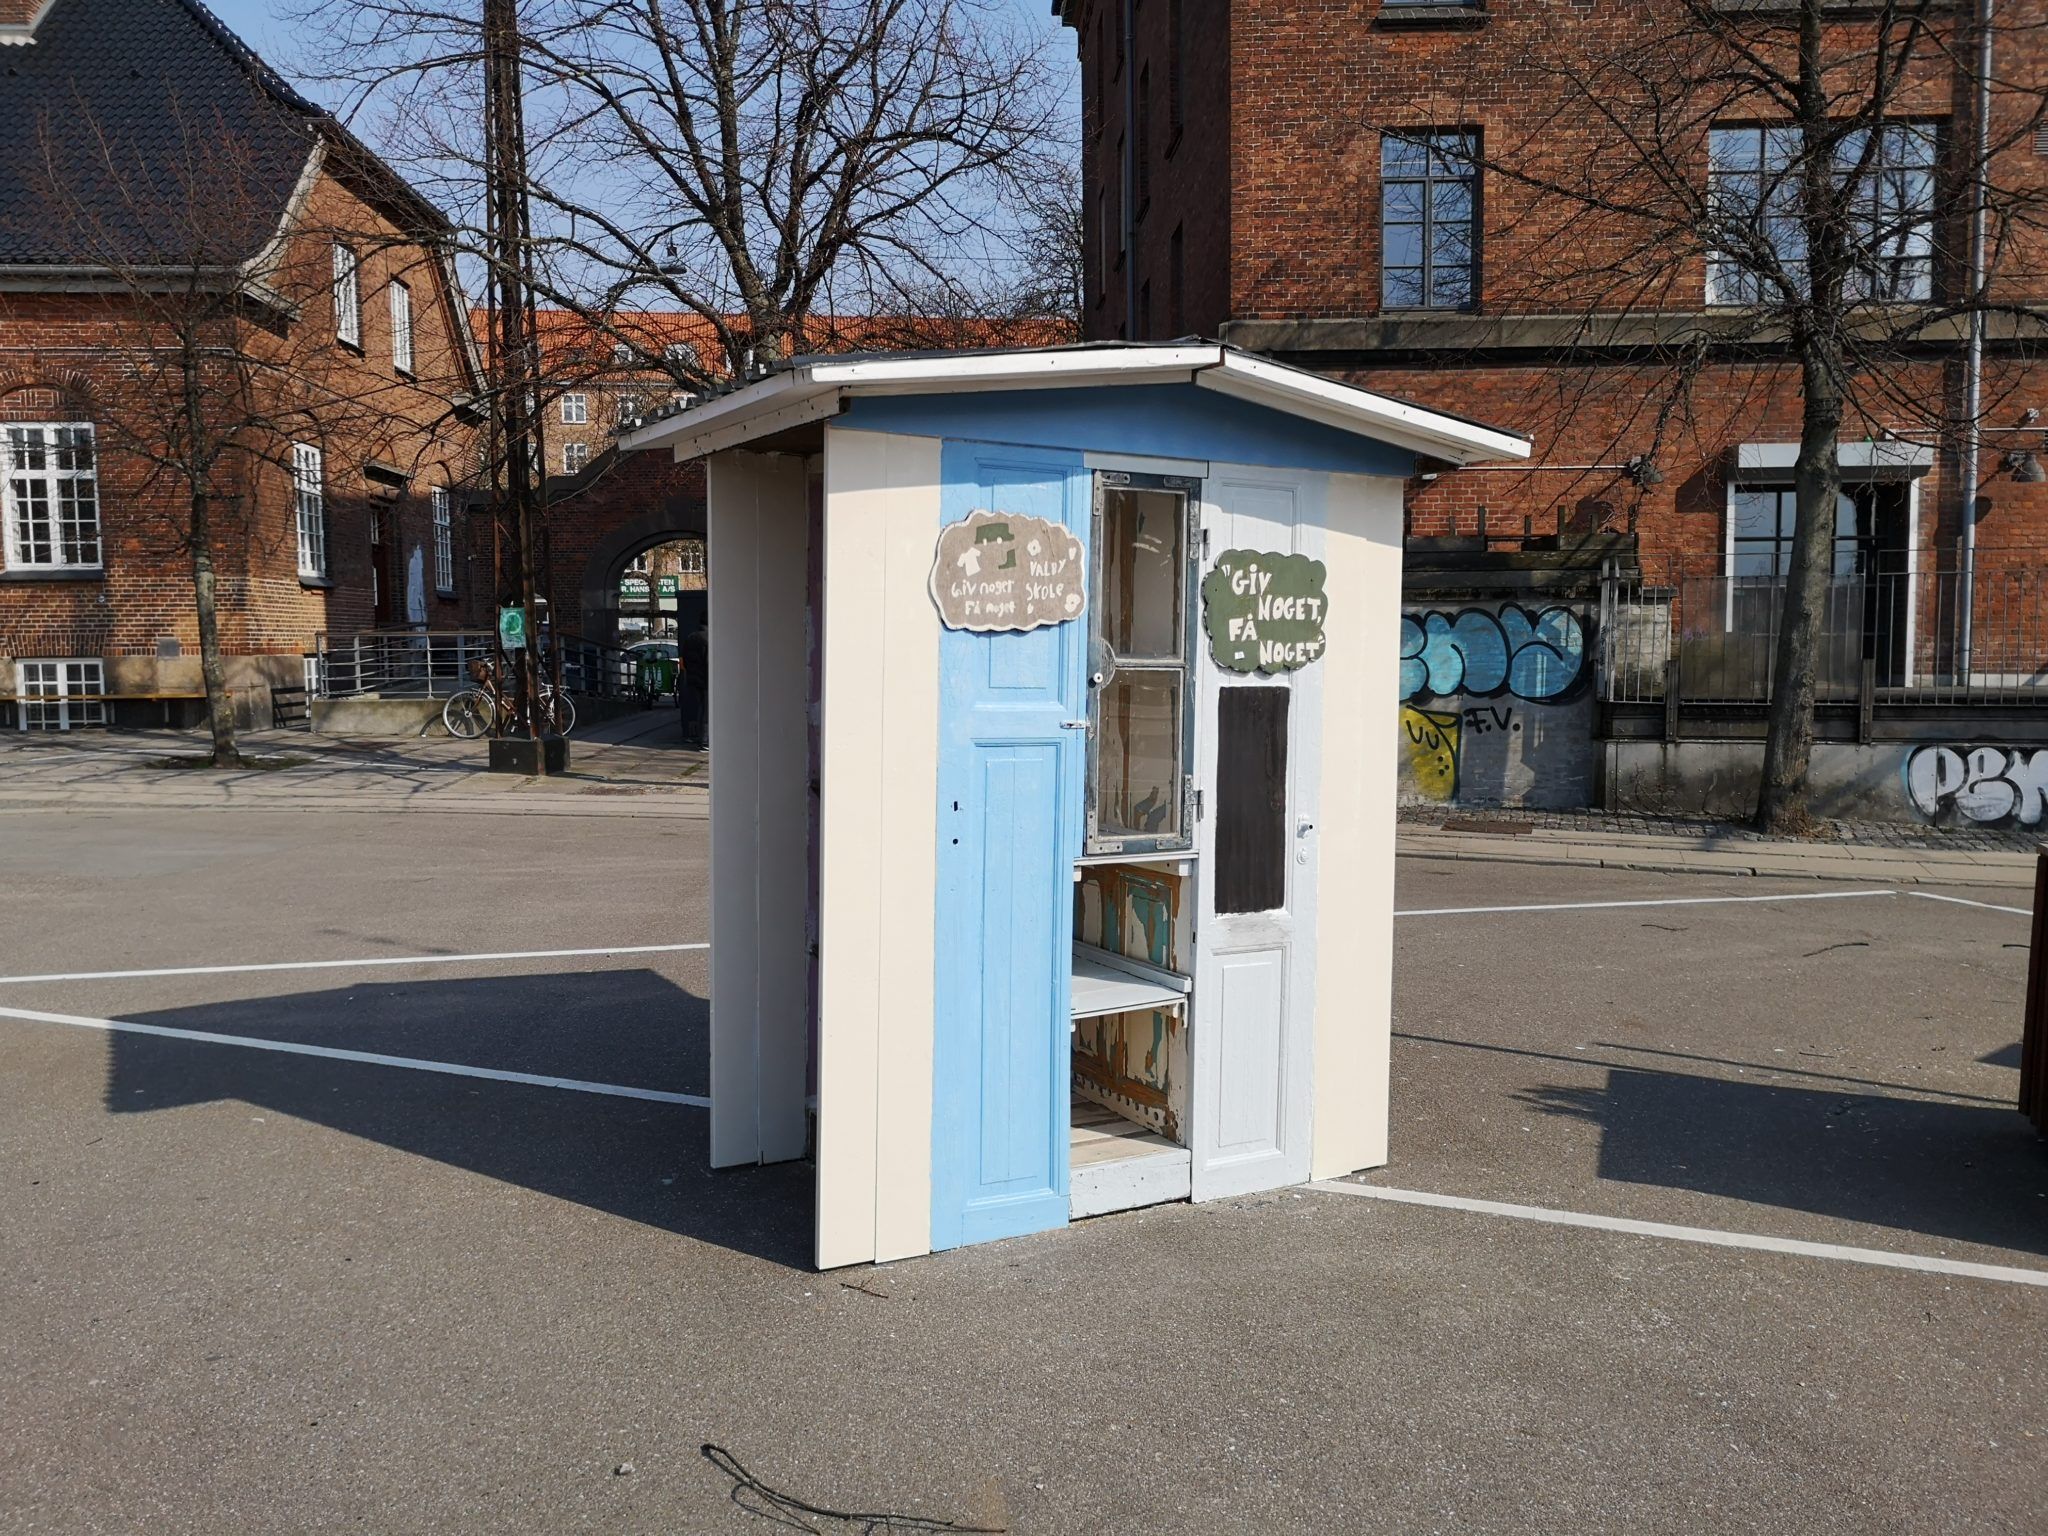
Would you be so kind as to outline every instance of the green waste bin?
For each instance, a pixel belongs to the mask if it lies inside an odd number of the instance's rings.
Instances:
[[[678,666],[676,659],[655,654],[643,654],[637,658],[636,680],[639,692],[648,699],[675,692]]]

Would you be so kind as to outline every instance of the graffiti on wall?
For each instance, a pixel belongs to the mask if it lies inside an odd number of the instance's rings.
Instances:
[[[1402,617],[1401,630],[1401,697],[1403,701],[1460,695],[1488,699],[1508,696],[1532,702],[1557,702],[1573,692],[1584,675],[1586,644],[1582,621],[1569,609],[1555,605],[1536,611],[1505,603],[1496,610],[1469,607],[1450,614],[1436,609]]]
[[[1401,729],[1404,793],[1437,804],[1467,798],[1494,803],[1563,806],[1585,803],[1591,792],[1592,729],[1585,621],[1569,608],[1554,605],[1535,610],[1510,603],[1488,607],[1410,612],[1401,621]]]
[[[1932,746],[1917,748],[1907,756],[1904,772],[1906,791],[1913,805],[1923,815],[1933,820],[1951,809],[1972,823],[2038,825],[2048,810],[2048,749],[1981,745],[1977,746]]]

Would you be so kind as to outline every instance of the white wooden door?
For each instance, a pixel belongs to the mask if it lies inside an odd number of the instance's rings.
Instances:
[[[1310,1177],[1318,805],[1322,696],[1320,664],[1292,672],[1242,675],[1217,666],[1205,633],[1200,638],[1197,780],[1202,805],[1197,830],[1199,899],[1193,1017],[1190,1028],[1194,1093],[1188,1125],[1194,1200],[1216,1199],[1304,1182]],[[1214,466],[1204,489],[1204,576],[1225,551],[1245,550],[1323,558],[1323,477]]]

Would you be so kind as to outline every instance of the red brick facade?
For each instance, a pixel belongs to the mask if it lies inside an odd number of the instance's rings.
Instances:
[[[272,685],[297,685],[318,635],[410,622],[448,628],[460,622],[464,593],[489,574],[467,568],[460,494],[450,497],[450,570],[437,560],[432,491],[460,487],[475,474],[475,435],[450,403],[475,391],[466,345],[466,310],[390,188],[322,169],[301,202],[269,283],[295,307],[290,319],[239,326],[236,346],[293,382],[292,400],[311,403],[250,434],[250,452],[222,479],[215,544],[221,636],[240,717],[267,724]],[[187,695],[199,690],[199,647],[189,555],[180,547],[188,516],[184,485],[99,419],[97,485],[102,557],[99,569],[54,573],[0,560],[0,696],[15,692],[16,660],[99,658],[110,693]],[[55,292],[42,281],[0,287],[0,429],[7,423],[88,422],[114,413],[130,434],[157,415],[131,393],[149,347],[143,305],[117,291]],[[324,462],[325,574],[301,575],[289,449],[299,440],[320,447]],[[332,253],[338,239],[358,252],[359,345],[337,339]],[[407,286],[412,317],[413,367],[402,370],[394,351],[394,282]],[[164,718],[162,704],[137,698],[116,711],[141,723]]]
[[[1460,536],[1503,551],[1603,532],[1635,535],[1650,579],[1722,559],[1736,444],[1796,441],[1800,411],[1796,368],[1770,360],[1710,363],[1673,412],[1670,373],[1589,348],[1564,353],[1519,319],[1573,313],[1569,267],[1600,264],[1597,220],[1574,247],[1511,177],[1485,173],[1479,190],[1477,293],[1466,311],[1382,310],[1380,148],[1383,129],[1478,131],[1492,156],[1526,153],[1545,176],[1572,160],[1619,153],[1598,122],[1558,122],[1561,49],[1597,54],[1601,38],[1636,36],[1669,7],[1639,0],[1492,0],[1482,5],[1398,5],[1366,0],[1070,0],[1063,12],[1079,47],[1086,184],[1087,334],[1094,338],[1212,335],[1448,411],[1524,431],[1537,441],[1535,465],[1445,472],[1410,487],[1411,532],[1418,537]],[[1977,533],[1989,561],[2029,558],[2000,552],[2048,544],[2043,488],[2004,473],[2004,450],[2042,446],[2023,412],[2048,406],[2048,381],[1993,347]],[[1960,397],[1960,363],[1934,358],[1891,381],[1891,400],[1845,427],[1843,441],[1890,431],[1931,443],[1912,395]],[[1945,444],[1918,483],[1916,545],[1930,553],[1954,550],[1962,511],[1953,444]],[[1967,111],[1956,81],[1929,63],[1898,110],[1949,127]],[[2048,267],[2023,229],[2001,260],[2002,297],[2036,302],[2048,287]],[[2001,72],[2024,77],[2048,64],[2048,40],[2017,30],[2002,37]],[[2037,187],[2048,165],[2023,135],[1993,170],[1994,183]],[[1705,309],[1704,262],[1679,271],[1661,307],[1680,313]],[[1656,466],[1645,484],[1622,468],[1640,456]],[[1964,245],[1953,214],[1941,235],[1950,252]]]

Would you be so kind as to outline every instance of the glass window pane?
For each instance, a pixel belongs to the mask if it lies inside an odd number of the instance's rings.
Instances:
[[[1778,492],[1766,489],[1737,488],[1732,496],[1736,537],[1766,537],[1776,533]]]
[[[1464,223],[1470,220],[1472,208],[1470,184],[1460,180],[1437,181],[1431,185],[1432,217],[1439,223]]]
[[[1739,578],[1764,578],[1781,574],[1776,544],[1749,544],[1737,543],[1733,555],[1733,575]]]
[[[1429,156],[1426,146],[1418,141],[1389,135],[1382,138],[1382,170],[1385,175],[1420,174],[1426,170]]]
[[[1387,180],[1383,186],[1383,221],[1387,223],[1421,223],[1424,217],[1424,199],[1425,183],[1401,180]]]
[[[1182,672],[1178,669],[1118,672],[1099,692],[1099,727],[1097,750],[1096,825],[1102,836],[1175,838],[1181,834]]]
[[[1387,267],[1408,267],[1421,265],[1423,258],[1423,227],[1418,224],[1391,224],[1384,230],[1383,261]]]
[[[1468,266],[1461,262],[1453,265],[1440,265],[1432,268],[1430,276],[1429,302],[1432,307],[1455,308],[1470,303],[1470,272]]]
[[[1423,302],[1422,274],[1420,268],[1387,268],[1383,275],[1383,303],[1390,307],[1421,307]]]
[[[1179,493],[1157,490],[1111,489],[1104,492],[1102,532],[1102,589],[1098,594],[1102,633],[1118,658],[1179,659],[1182,654],[1185,629],[1182,599],[1185,559],[1186,501]]]

